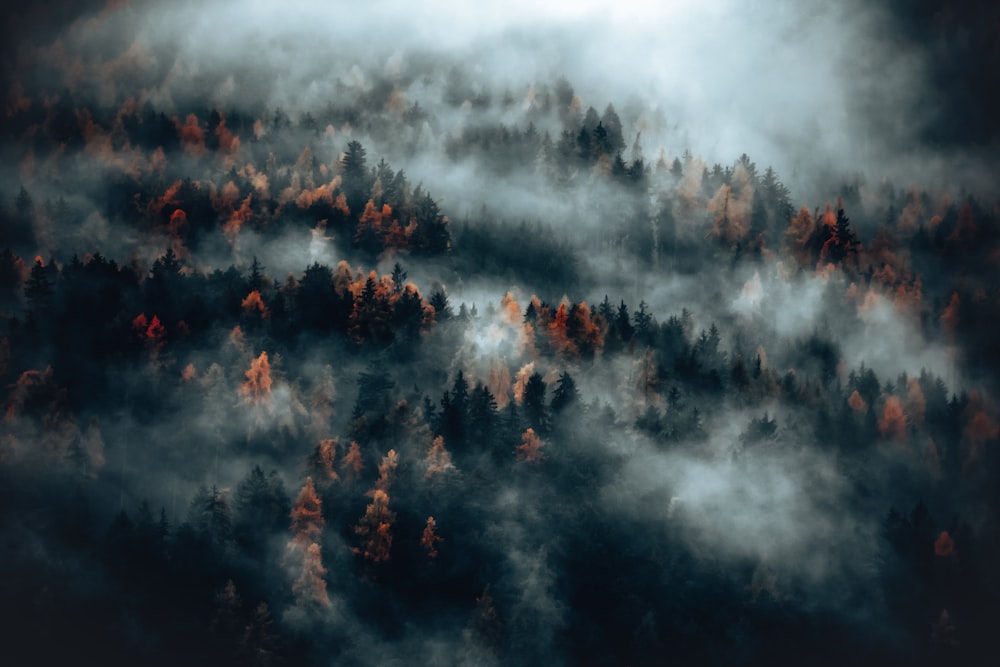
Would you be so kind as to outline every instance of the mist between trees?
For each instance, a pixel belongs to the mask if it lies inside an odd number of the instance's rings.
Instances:
[[[322,664],[785,664],[806,659],[823,664],[979,664],[992,654],[998,535],[998,228],[988,161],[969,149],[979,174],[917,179],[884,154],[855,168],[788,155],[748,133],[789,176],[743,153],[705,160],[685,112],[632,94],[605,100],[598,75],[514,75],[430,46],[344,60],[324,79],[304,65],[289,71],[303,95],[281,97],[265,62],[257,75],[196,50],[182,58],[146,33],[154,9],[141,4],[95,11],[66,24],[38,19],[7,63],[0,210],[0,361],[4,415],[0,430],[0,590],[11,654],[19,664],[46,664],[75,655],[103,663]],[[968,136],[929,119],[921,131],[952,148],[926,146],[929,174],[986,127],[972,123]]]

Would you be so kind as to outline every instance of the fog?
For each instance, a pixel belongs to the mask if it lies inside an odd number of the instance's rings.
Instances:
[[[954,121],[948,110],[970,100],[952,100],[936,73],[935,44],[917,33],[934,20],[927,8],[878,6],[871,3],[769,2],[593,2],[563,3],[514,2],[490,9],[449,2],[425,2],[411,19],[406,3],[376,1],[361,11],[342,3],[297,2],[294,11],[272,2],[112,3],[75,16],[56,7],[23,10],[29,27],[49,26],[40,45],[18,47],[7,69],[22,90],[42,81],[56,90],[83,91],[103,105],[118,104],[141,87],[154,106],[183,112],[209,106],[269,110],[280,106],[293,115],[325,105],[345,95],[371,94],[383,86],[394,86],[404,99],[431,108],[458,62],[471,91],[499,97],[506,89],[521,103],[532,85],[567,77],[584,104],[602,108],[612,101],[628,112],[629,140],[640,130],[648,158],[663,148],[670,157],[691,149],[709,162],[726,162],[744,152],[780,171],[801,197],[827,196],[831,178],[861,178],[871,183],[887,176],[901,185],[987,187],[977,163],[990,154],[946,141],[928,145],[924,137]],[[974,57],[971,48],[954,47],[951,60]],[[983,17],[968,8],[951,19],[972,21]],[[453,131],[460,113],[441,119],[445,131]],[[990,86],[984,81],[980,99],[987,102]]]
[[[657,2],[467,3],[213,1],[68,3],[55,0],[4,11],[0,196],[0,326],[2,542],[0,605],[16,612],[14,655],[39,665],[68,657],[48,640],[83,609],[95,608],[66,643],[102,660],[165,664],[184,655],[182,637],[208,661],[237,664],[758,664],[822,654],[832,661],[974,664],[993,644],[988,615],[996,603],[1000,351],[992,335],[1000,319],[996,96],[1000,60],[987,32],[996,13],[984,3]]]

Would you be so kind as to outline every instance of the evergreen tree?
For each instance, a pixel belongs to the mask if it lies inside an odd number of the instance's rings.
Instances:
[[[366,151],[360,142],[353,140],[348,144],[341,162],[342,168],[342,186],[350,213],[356,217],[360,216],[364,208],[365,203],[369,198],[370,185],[366,159]]]
[[[638,340],[645,344],[650,344],[653,331],[653,317],[647,310],[647,305],[644,301],[640,301],[639,307],[633,316],[635,336]]]
[[[441,404],[441,433],[453,449],[459,450],[465,447],[467,430],[469,402],[469,388],[463,372],[459,370],[454,381],[451,393],[446,395]]]
[[[254,254],[248,278],[248,289],[251,291],[256,290],[261,291],[264,286],[264,267],[258,260],[257,256]]]
[[[24,288],[24,292],[30,312],[37,313],[48,309],[52,302],[53,296],[53,286],[49,278],[49,271],[40,258],[35,260]]]
[[[446,295],[443,289],[438,289],[433,292],[429,300],[429,304],[434,308],[436,321],[442,322],[448,319],[451,315],[451,309]]]
[[[402,267],[399,262],[396,262],[393,267],[391,277],[394,287],[393,289],[395,294],[400,294],[403,290],[403,288],[407,280],[408,276],[407,272]]]
[[[613,105],[609,103],[601,117],[600,123],[601,127],[605,130],[606,136],[604,140],[605,146],[605,153],[609,155],[616,154],[625,149],[625,144],[622,123]]]
[[[538,432],[544,433],[548,431],[548,417],[546,407],[546,394],[547,388],[542,375],[536,372],[530,376],[526,385],[523,397],[523,407],[528,424]]]
[[[485,385],[477,384],[470,397],[468,418],[469,428],[469,441],[477,447],[491,452],[495,444],[498,417],[496,399]]]
[[[266,475],[260,465],[255,465],[237,486],[235,494],[233,525],[236,539],[245,548],[256,550],[262,547],[270,535],[284,528],[290,508],[289,498],[276,470]]]
[[[835,234],[835,242],[830,246],[829,259],[835,263],[840,263],[852,256],[856,257],[858,250],[858,243],[857,238],[850,224],[849,219],[842,208],[838,208],[837,212]]]
[[[551,408],[553,415],[558,415],[575,404],[579,399],[579,395],[577,390],[575,381],[568,371],[563,371],[560,375],[557,387],[554,391],[551,403]]]
[[[213,485],[210,489],[202,487],[193,499],[189,510],[188,521],[202,539],[213,548],[216,557],[224,557],[233,536],[231,511],[226,492]]]
[[[419,188],[414,194],[414,217],[417,227],[413,234],[412,240],[415,250],[425,254],[440,254],[449,250],[451,241],[448,229],[448,219],[441,212],[439,206],[429,193],[423,193]]]
[[[590,144],[591,149],[595,157],[602,155],[608,155],[612,154],[608,135],[608,132],[600,121],[599,121],[593,132]],[[620,158],[620,154],[616,154]]]
[[[614,330],[618,340],[625,344],[630,343],[635,335],[635,329],[632,325],[627,305],[621,299],[614,322]]]

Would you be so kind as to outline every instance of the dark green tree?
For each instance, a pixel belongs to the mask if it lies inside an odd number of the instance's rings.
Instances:
[[[579,399],[579,396],[575,381],[568,371],[563,371],[560,375],[557,386],[553,392],[550,408],[555,417],[565,410],[575,405]]]
[[[394,286],[393,290],[395,294],[400,294],[407,280],[408,276],[407,272],[402,267],[399,262],[394,263],[394,264],[391,276]]]
[[[438,204],[429,193],[425,193],[418,187],[414,194],[413,217],[417,225],[411,240],[415,250],[424,254],[439,254],[449,251],[451,240],[448,228],[448,219],[442,213]]]
[[[255,290],[260,291],[264,286],[264,267],[259,261],[256,255],[254,254],[248,277],[248,286],[249,290]]]
[[[609,155],[615,154],[625,149],[624,137],[622,123],[613,105],[609,103],[601,117],[600,124],[606,133],[605,144],[605,153]]]
[[[523,408],[528,425],[534,428],[536,432],[543,433],[547,432],[549,426],[546,402],[547,387],[541,374],[536,372],[530,376],[526,385],[523,397]]]
[[[201,539],[205,541],[213,550],[217,557],[223,557],[230,546],[233,536],[233,526],[231,509],[226,492],[213,485],[210,489],[202,487],[195,496],[189,509],[188,522],[194,529]]]
[[[349,210],[355,218],[360,216],[369,197],[370,191],[370,177],[367,169],[366,152],[360,141],[352,140],[348,145],[341,162],[342,166],[342,186]]]
[[[623,300],[621,300],[615,317],[613,326],[615,334],[620,342],[626,345],[631,342],[636,332],[635,328],[632,325],[627,305]]]
[[[463,452],[466,442],[469,425],[469,386],[461,369],[456,376],[451,392],[444,392],[440,403],[441,407],[437,421],[437,431],[455,452]]]
[[[644,301],[640,301],[639,307],[633,315],[635,337],[641,342],[645,344],[650,344],[653,332],[653,317],[647,309],[647,305]]]
[[[470,396],[468,417],[469,429],[469,441],[477,447],[487,451],[492,452],[496,442],[498,414],[496,399],[485,385],[477,384]]]
[[[435,313],[435,320],[439,322],[447,320],[452,315],[448,299],[443,289],[436,289],[431,295],[429,303],[434,309]]]
[[[28,303],[29,310],[34,313],[38,313],[47,310],[52,303],[53,293],[53,286],[49,276],[49,271],[40,258],[35,260],[24,288],[24,293]]]
[[[259,465],[255,465],[239,483],[235,491],[233,526],[236,540],[242,548],[253,553],[259,552],[267,542],[268,537],[284,529],[287,525],[290,508],[290,501],[277,471],[273,470],[267,475]]]

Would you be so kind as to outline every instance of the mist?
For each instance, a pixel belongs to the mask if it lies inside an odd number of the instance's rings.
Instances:
[[[66,3],[56,0],[4,11],[0,153],[0,515],[0,600],[18,664],[51,664],[72,654],[107,663],[173,664],[179,657],[223,664],[784,664],[821,655],[820,664],[979,664],[996,650],[990,619],[998,601],[1000,409],[998,166],[996,11],[985,3],[643,2],[506,3],[502,9],[449,2],[377,3],[145,2]]]

